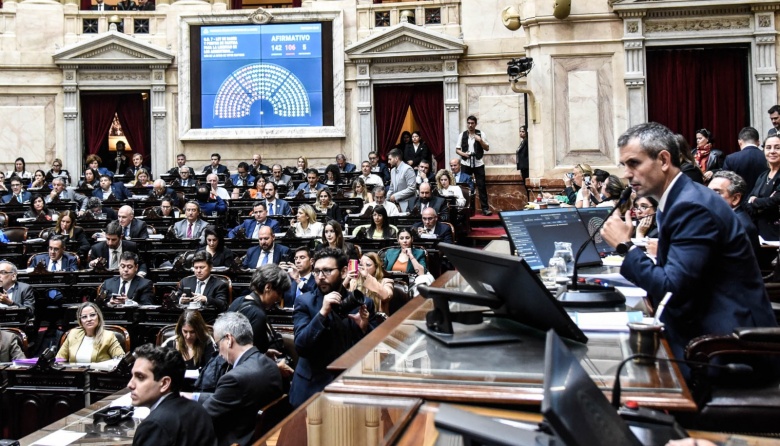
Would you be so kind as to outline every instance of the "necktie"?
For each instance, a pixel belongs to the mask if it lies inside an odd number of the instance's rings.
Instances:
[[[202,294],[204,281],[199,281],[198,280],[195,294]]]
[[[130,238],[129,230],[129,226],[125,228],[124,233],[125,238]]]
[[[22,198],[21,194],[18,194],[16,197],[17,201],[20,203],[22,203]]]
[[[239,186],[243,186],[243,181],[240,176],[237,180],[236,185]]]
[[[111,260],[109,269],[118,269],[119,265],[119,261],[118,256],[119,258],[118,250],[113,250],[112,253],[112,258]]]
[[[261,266],[266,265],[268,262],[269,252],[267,251],[263,251],[263,254],[261,262]]]
[[[274,203],[269,203],[269,215],[274,215]]]
[[[256,222],[254,231],[253,232],[251,238],[253,239],[257,239],[259,235],[259,230],[262,225],[261,224]]]
[[[58,270],[58,261],[55,261],[51,263],[51,271],[53,271],[53,272]]]
[[[127,287],[127,283],[126,281],[122,281],[122,283],[119,292],[120,295],[126,295]]]
[[[187,232],[187,238],[192,238],[193,232],[193,223],[189,223],[189,224]]]

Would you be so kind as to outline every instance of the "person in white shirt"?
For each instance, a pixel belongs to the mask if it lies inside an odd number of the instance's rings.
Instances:
[[[225,188],[218,186],[219,177],[215,174],[209,174],[206,178],[207,183],[210,185],[211,198],[215,198],[218,197],[224,200],[230,200],[230,195]]]
[[[456,147],[456,153],[461,156],[461,162],[463,171],[467,174],[473,174],[475,178],[483,215],[488,216],[492,215],[488,202],[488,197],[485,179],[485,165],[483,159],[484,153],[488,151],[490,147],[485,133],[476,128],[477,119],[474,115],[467,118],[467,130],[461,134]]]
[[[369,207],[373,209],[376,206],[381,206],[385,208],[387,215],[391,217],[398,216],[400,212],[397,205],[393,203],[386,201],[386,193],[384,189],[381,188],[374,191],[374,202],[366,203],[358,215],[365,215]]]
[[[363,161],[361,165],[361,175],[358,177],[363,179],[366,185],[374,187],[383,188],[384,184],[383,180],[378,175],[371,173],[371,166],[369,161]]]
[[[466,200],[463,195],[460,186],[456,185],[454,181],[454,177],[452,173],[443,169],[436,174],[436,185],[438,193],[442,197],[446,197],[455,196],[457,206],[462,207],[466,205]]]
[[[314,209],[311,205],[305,204],[300,206],[299,206],[296,218],[291,225],[291,229],[293,229],[296,237],[316,237],[318,238],[322,236],[323,224],[317,221],[317,216]]]

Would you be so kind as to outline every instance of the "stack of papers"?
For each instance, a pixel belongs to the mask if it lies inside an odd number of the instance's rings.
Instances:
[[[639,311],[631,311],[627,312],[577,312],[569,313],[569,315],[581,330],[586,331],[598,331],[625,332],[629,331],[627,324],[630,322],[643,322],[643,314]]]

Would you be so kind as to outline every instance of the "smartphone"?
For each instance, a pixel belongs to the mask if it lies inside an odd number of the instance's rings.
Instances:
[[[358,272],[358,260],[352,259],[350,261],[349,259],[348,271],[351,271]]]
[[[192,296],[192,289],[189,287],[184,287],[183,290],[183,295],[190,296]]]

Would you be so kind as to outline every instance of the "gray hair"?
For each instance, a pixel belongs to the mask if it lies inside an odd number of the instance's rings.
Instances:
[[[741,176],[736,173],[732,171],[724,170],[720,170],[722,171],[715,172],[712,179],[719,178],[723,178],[729,180],[730,184],[727,188],[728,193],[733,196],[738,193],[745,197],[747,193],[747,185],[745,181]]]
[[[652,122],[635,125],[630,128],[619,137],[617,146],[621,148],[626,146],[634,139],[638,139],[641,148],[651,159],[655,160],[662,151],[670,152],[672,165],[679,168],[681,164],[679,155],[680,149],[675,134],[665,126],[661,124]]]
[[[289,276],[286,271],[275,264],[270,263],[257,268],[254,272],[250,282],[250,288],[258,295],[262,294],[266,284],[270,285],[272,289],[282,295],[290,289],[291,283]]]
[[[253,344],[253,331],[250,323],[246,316],[237,312],[226,312],[219,315],[214,324],[213,329],[215,337],[218,340],[228,334],[232,335],[240,346]]]
[[[15,264],[6,260],[0,260],[0,265],[10,265],[12,274],[17,274],[18,272],[18,270]]]

